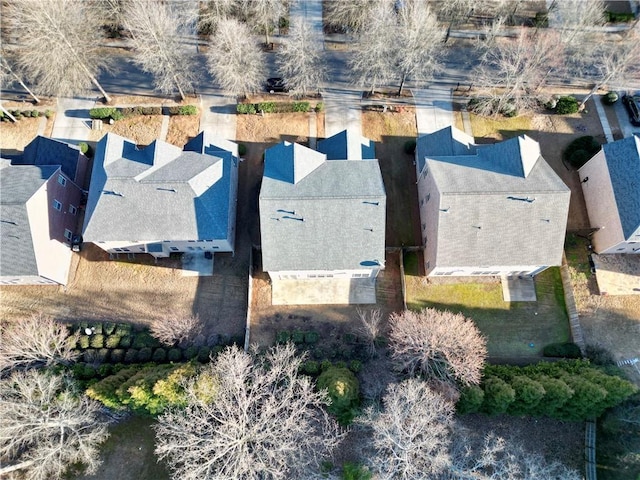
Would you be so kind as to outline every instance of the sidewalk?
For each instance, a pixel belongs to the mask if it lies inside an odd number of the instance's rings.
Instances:
[[[327,89],[322,93],[325,109],[325,136],[329,137],[345,130],[362,135],[361,104],[362,91],[358,90],[349,90]]]
[[[201,111],[200,126],[200,131],[206,130],[218,137],[235,142],[236,140],[236,98],[232,96],[227,96],[220,94],[213,94],[209,95],[201,95],[200,100]]]
[[[418,135],[422,135],[434,132],[448,126],[453,125],[453,115],[452,92],[450,88],[439,86],[433,86],[426,89],[414,89],[413,91],[416,109],[416,119]]]
[[[56,110],[57,111],[51,136],[52,138],[75,144],[88,140],[91,129],[91,120],[89,117],[89,110],[95,106],[95,99],[91,98],[59,98]]]

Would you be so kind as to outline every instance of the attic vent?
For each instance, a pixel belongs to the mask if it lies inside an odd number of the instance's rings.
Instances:
[[[445,209],[441,208],[440,211],[440,212],[444,213],[448,213],[450,209],[450,207],[448,207]]]
[[[536,200],[534,196],[534,198],[524,197],[526,198],[512,196],[508,196],[507,199],[521,201],[529,203],[533,203]]]
[[[111,191],[103,190],[103,194],[124,197],[124,196],[121,192],[115,191]]]
[[[286,215],[281,218],[283,219],[289,219],[298,221],[303,222],[304,222],[304,218],[299,218]]]
[[[280,213],[284,213],[292,215],[296,215],[295,210],[289,211],[290,210],[278,209],[277,212]]]
[[[175,192],[173,193],[177,192],[177,190],[173,188],[168,188],[158,187],[155,189],[162,191]]]
[[[367,204],[377,206],[379,205],[379,202],[365,201],[361,202],[364,204]]]

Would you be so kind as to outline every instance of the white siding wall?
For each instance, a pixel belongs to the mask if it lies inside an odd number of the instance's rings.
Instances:
[[[148,252],[157,257],[169,256],[170,253],[206,251],[217,252],[233,252],[233,246],[229,240],[197,241],[166,241],[159,240],[155,241],[122,241],[96,242],[97,246],[110,253],[147,253],[147,245],[158,243],[162,244],[163,252]]]
[[[601,228],[591,236],[594,249],[597,253],[625,253],[618,250],[625,241],[605,157],[603,150],[598,153],[578,171],[580,179],[590,222],[592,228]]]
[[[473,267],[437,267],[428,272],[428,276],[496,276],[501,275],[514,276],[523,275],[521,276],[537,274],[548,267],[544,266],[523,266],[507,266]]]
[[[59,283],[52,280],[47,279],[43,277],[35,276],[22,276],[18,277],[2,276],[0,279],[0,285],[59,285]]]
[[[268,272],[272,280],[289,279],[325,278],[365,278],[376,277],[381,269],[363,269],[359,270],[321,271],[284,271]]]

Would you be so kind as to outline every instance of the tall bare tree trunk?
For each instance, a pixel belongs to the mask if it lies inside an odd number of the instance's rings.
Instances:
[[[18,82],[23,89],[28,92],[30,96],[34,99],[35,103],[40,103],[40,99],[27,87],[21,79],[13,70],[9,69],[11,73]]]
[[[401,79],[401,81],[398,92],[398,96],[401,96],[403,92],[404,85],[406,80],[406,73],[403,73]]]

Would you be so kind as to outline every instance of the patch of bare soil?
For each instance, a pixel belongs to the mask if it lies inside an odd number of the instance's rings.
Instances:
[[[107,133],[111,132],[122,136],[133,141],[139,145],[148,145],[158,138],[161,128],[163,116],[159,115],[133,115],[117,121],[112,126],[104,122],[102,130],[90,130],[89,141],[98,141]]]
[[[126,106],[155,105],[171,106],[176,105],[198,104],[200,100],[196,97],[187,97],[184,101],[179,98],[158,96],[148,96],[118,95],[112,95],[109,105],[121,107]]]
[[[363,112],[362,119],[362,130],[364,135],[368,138],[377,142],[382,142],[387,137],[411,137],[415,138],[417,135],[417,130],[415,114],[415,107],[407,106],[396,106],[394,111],[383,112]]]
[[[23,151],[25,146],[30,143],[37,134],[41,123],[45,124],[44,136],[50,136],[53,126],[54,116],[49,119],[43,116],[37,117],[22,118],[15,123],[2,121],[0,124],[0,148],[10,150]]]
[[[307,144],[309,137],[309,113],[272,113],[261,115],[238,115],[237,122],[237,130],[236,137],[237,141],[245,143],[268,143],[272,144],[287,140],[285,141]]]
[[[200,132],[200,112],[196,115],[174,115],[169,118],[169,126],[166,139],[167,142],[177,146],[182,147],[191,139],[195,137]]]

